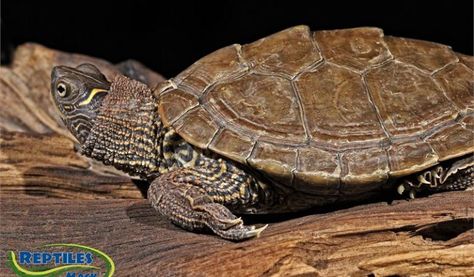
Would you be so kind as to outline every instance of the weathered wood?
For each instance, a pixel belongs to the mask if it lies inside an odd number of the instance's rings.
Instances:
[[[74,151],[74,140],[61,122],[50,95],[50,76],[52,67],[59,64],[73,66],[86,62],[98,65],[110,80],[119,72],[130,76],[153,86],[164,78],[135,61],[126,61],[115,66],[103,60],[82,55],[66,53],[49,49],[37,44],[26,44],[19,47],[15,52],[12,64],[7,67],[0,67],[0,155],[0,194],[14,194],[22,193],[67,198],[143,198],[141,191],[125,174],[79,155]]]
[[[113,171],[106,172],[106,167],[96,171],[89,161],[74,152],[74,143],[66,137],[56,134],[39,134],[3,131],[0,135],[0,182],[1,186],[0,195],[10,195],[14,197],[19,194],[42,195],[53,197],[80,199],[109,198],[144,198],[139,190],[128,177],[115,174]]]
[[[261,237],[240,243],[229,242],[212,235],[190,233],[175,227],[162,217],[158,216],[145,200],[126,200],[108,199],[99,201],[85,200],[80,201],[42,198],[2,199],[1,204],[2,215],[0,256],[4,262],[6,250],[30,249],[44,243],[59,242],[71,242],[84,244],[103,250],[113,258],[117,267],[117,276],[169,276],[182,275],[205,276],[285,276],[289,275],[322,276],[474,276],[474,233],[472,229],[474,208],[472,191],[441,194],[411,201],[398,201],[389,205],[385,203],[371,204],[323,214],[307,216],[271,224]],[[1,262],[1,276],[9,276],[8,271]]]

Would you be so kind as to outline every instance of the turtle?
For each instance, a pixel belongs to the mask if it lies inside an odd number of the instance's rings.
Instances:
[[[153,88],[119,74],[110,81],[93,64],[82,64],[76,67],[57,66],[52,69],[51,94],[61,119],[80,145],[80,153],[149,182],[148,199],[156,210],[175,224],[189,231],[209,231],[225,239],[238,241],[259,236],[267,226],[246,225],[237,215],[283,213],[299,211],[321,206],[362,200],[389,193],[407,198],[414,197],[416,193],[471,189],[474,184],[473,134],[474,114],[474,57],[454,52],[450,47],[432,42],[384,35],[383,30],[373,27],[313,31],[306,25],[289,28],[251,43],[230,45],[201,58],[175,77],[162,82]]]

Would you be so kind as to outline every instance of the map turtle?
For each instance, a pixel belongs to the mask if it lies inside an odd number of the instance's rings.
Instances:
[[[94,65],[86,64],[75,67],[58,66],[53,69],[51,93],[63,121],[79,143],[82,154],[149,181],[148,198],[155,209],[176,224],[188,230],[208,229],[225,239],[240,240],[258,236],[265,227],[246,226],[236,214],[260,214],[298,211],[321,205],[367,199],[391,190],[412,197],[418,192],[466,189],[474,185],[473,135],[474,113],[474,61],[473,57],[457,53],[447,46],[430,42],[384,35],[381,29],[369,27],[312,32],[307,26],[296,26],[245,45],[235,44],[218,50],[202,58],[178,75],[151,88],[139,82],[120,75],[109,81]]]

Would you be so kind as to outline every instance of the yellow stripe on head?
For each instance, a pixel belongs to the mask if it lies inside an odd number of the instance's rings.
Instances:
[[[96,88],[92,89],[88,97],[83,101],[78,104],[79,106],[83,106],[89,104],[92,100],[96,94],[104,92],[107,92],[107,90],[103,89]]]

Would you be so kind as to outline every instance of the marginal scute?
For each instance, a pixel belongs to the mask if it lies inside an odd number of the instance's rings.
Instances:
[[[253,146],[253,139],[233,131],[225,128],[217,135],[213,141],[209,146],[209,149],[217,153],[242,163],[246,162],[245,158],[249,156]]]
[[[344,174],[341,178],[344,193],[352,192],[353,193],[359,193],[379,189],[381,185],[388,179],[389,167],[387,152],[381,148],[377,147],[368,149],[347,151],[341,154],[341,161],[342,165],[345,169]]]
[[[448,46],[431,42],[419,40],[386,36],[385,40],[391,52],[396,60],[418,67],[419,69],[431,72],[438,70],[450,63],[458,61],[458,59],[452,50]]]
[[[188,112],[173,125],[176,130],[186,141],[203,149],[207,147],[215,135],[219,128],[218,124],[213,120],[210,114],[201,107],[196,108]]]
[[[279,179],[285,179],[291,182],[292,171],[296,166],[296,149],[293,147],[271,144],[273,143],[261,142],[259,141],[255,147],[251,157],[248,159],[248,163],[253,167],[263,172],[267,172]]]
[[[276,139],[283,143],[292,142],[305,142],[305,133],[297,101],[291,85],[289,81],[279,77],[254,74],[250,74],[235,80],[222,83],[212,88],[205,96],[202,101],[207,104],[218,114],[222,114],[226,119],[239,128],[271,140]]]
[[[433,76],[438,82],[443,89],[446,95],[451,101],[455,103],[457,107],[461,110],[474,110],[474,72],[470,69],[461,63],[455,63],[457,64],[450,65],[439,71]]]
[[[216,82],[216,81],[233,74],[237,74],[246,71],[247,67],[244,65],[240,64],[238,53],[239,45],[232,45],[218,50],[206,56],[199,60],[184,71],[175,78],[174,79],[179,86],[184,86],[189,88],[196,92],[201,93],[209,86]]]
[[[171,93],[167,93],[161,96],[158,107],[162,122],[167,128],[173,122],[179,118],[190,109],[198,105],[198,100],[195,96],[180,89],[176,89]]]
[[[457,115],[457,110],[444,94],[431,77],[412,67],[396,62],[391,62],[382,67],[371,70],[367,74],[366,79],[369,90],[378,109],[384,125],[389,134],[395,137],[403,135],[413,135],[426,131],[429,126],[434,126],[443,122],[454,119]]]
[[[313,44],[310,31],[307,26],[297,26],[282,31],[270,36],[261,39],[257,41],[243,46],[242,56],[248,64],[260,71],[272,73],[282,73],[292,77],[307,67],[318,62],[322,59],[320,54]]]
[[[333,152],[327,151],[313,147],[306,147],[298,149],[298,166],[295,172],[295,180],[294,185],[295,189],[299,191],[322,195],[337,195],[339,192],[340,174],[341,170],[338,161],[337,154]]]
[[[412,142],[407,142],[397,143],[390,146],[388,150],[390,167],[391,170],[390,175],[396,177],[402,176],[425,169],[438,163],[438,156],[433,150],[427,142],[419,141]]]
[[[382,127],[377,117],[375,107],[371,103],[365,87],[362,81],[362,77],[358,74],[342,68],[326,64],[312,71],[302,74],[296,81],[296,86],[301,100],[309,131],[314,139],[318,141],[327,141],[331,143],[335,146],[353,141],[368,141],[373,140],[377,141],[386,138]]]
[[[470,153],[474,152],[474,129],[465,127],[460,124],[456,124],[451,126],[444,128],[440,130],[428,138],[426,140],[438,154],[440,158],[440,161],[446,160],[464,155]]]
[[[352,68],[358,71],[363,71],[369,67],[378,65],[390,59],[391,55],[383,40],[383,30],[376,28],[354,28],[350,29],[345,29],[325,31],[317,31],[314,35],[324,58],[329,61],[340,65]]]

